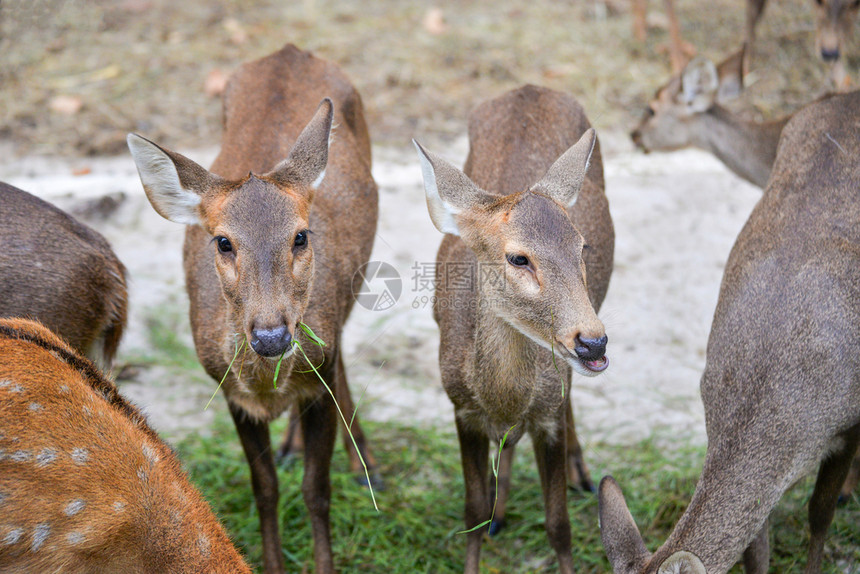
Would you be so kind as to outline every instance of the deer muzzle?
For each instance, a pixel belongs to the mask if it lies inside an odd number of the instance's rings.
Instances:
[[[251,333],[252,337],[250,343],[251,348],[257,353],[262,356],[271,358],[279,356],[292,347],[292,337],[286,325],[281,325],[273,328],[253,329]]]

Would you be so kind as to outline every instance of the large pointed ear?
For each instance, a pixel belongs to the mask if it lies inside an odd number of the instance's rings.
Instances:
[[[128,134],[127,142],[135,163],[146,194],[154,209],[163,217],[171,221],[182,224],[192,225],[200,223],[199,205],[202,196],[207,190],[220,185],[223,180],[191,160],[177,153],[166,149],[136,134]]]
[[[697,57],[690,61],[684,69],[681,76],[682,87],[681,92],[682,101],[691,113],[702,113],[711,107],[715,101],[717,92],[719,86],[716,66],[709,60],[701,57]]]
[[[743,90],[743,79],[746,44],[744,44],[741,49],[728,57],[722,62],[717,65],[718,86],[718,91],[716,97],[716,101],[721,103],[739,97]]]
[[[657,574],[707,574],[705,567],[700,559],[695,555],[689,552],[684,551],[680,551],[673,554],[662,563],[659,568]]]
[[[431,219],[438,230],[443,233],[461,235],[455,215],[471,208],[489,204],[494,198],[474,184],[463,172],[440,157],[428,151],[413,139],[420,160],[428,209]]]
[[[298,137],[287,157],[265,176],[295,187],[297,191],[307,190],[310,195],[321,183],[324,177],[327,164],[334,109],[332,99],[324,98],[320,104],[316,113]]]
[[[575,203],[584,181],[596,140],[596,131],[590,127],[581,137],[579,141],[571,147],[554,162],[542,179],[531,188],[532,191],[544,194],[569,207]]]
[[[601,481],[599,488],[599,524],[603,546],[615,574],[629,574],[638,573],[647,560],[649,555],[634,520],[628,509],[621,489],[611,476],[605,476]]]

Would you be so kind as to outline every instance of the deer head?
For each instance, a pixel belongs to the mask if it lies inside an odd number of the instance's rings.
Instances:
[[[246,336],[252,349],[261,356],[272,358],[292,351],[291,342],[308,303],[314,272],[314,257],[309,220],[309,213],[315,190],[323,178],[328,156],[328,148],[333,116],[333,103],[325,98],[285,159],[269,172],[259,176],[252,173],[240,181],[227,181],[179,154],[168,150],[134,134],[128,135],[128,143],[149,201],[160,215],[177,223],[202,226],[212,238],[212,257],[229,310],[229,320],[235,332]]]
[[[529,189],[506,196],[494,195],[479,188],[460,170],[415,142],[422,168],[427,202],[433,224],[443,233],[458,235],[475,254],[479,267],[475,275],[480,293],[481,310],[494,314],[538,344],[559,351],[576,371],[586,375],[596,375],[607,368],[605,331],[589,301],[586,285],[586,271],[581,252],[585,247],[583,238],[573,225],[566,210],[574,204],[583,182],[596,138],[593,128],[589,130],[552,165],[544,177]],[[487,280],[488,275],[500,280]]]

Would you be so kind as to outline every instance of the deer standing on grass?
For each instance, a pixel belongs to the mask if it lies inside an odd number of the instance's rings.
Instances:
[[[242,66],[230,80],[224,98],[225,132],[221,151],[210,172],[178,154],[164,149],[134,134],[128,140],[146,193],[156,211],[172,221],[187,224],[184,258],[194,340],[203,366],[216,381],[229,372],[222,386],[251,470],[252,482],[261,523],[265,572],[284,572],[277,512],[278,486],[267,423],[297,403],[305,444],[305,466],[302,490],[312,524],[316,572],[334,572],[329,529],[330,461],[339,423],[334,403],[292,342],[298,340],[314,367],[342,399],[349,396],[340,344],[342,327],[353,304],[353,274],[369,259],[377,222],[377,188],[371,176],[370,146],[360,96],[339,68],[289,44],[277,53]],[[300,321],[307,324],[327,345],[315,346],[299,328]],[[278,357],[284,357],[276,387],[273,383]],[[361,449],[365,447],[359,426],[352,425]],[[348,418],[353,413],[351,402],[341,405]],[[339,127],[332,136],[333,122]]]
[[[126,270],[103,236],[56,207],[22,190],[0,182],[0,237],[15,238],[6,242],[0,253],[0,317],[26,317],[39,320],[62,337],[79,352],[88,356],[106,370],[110,368],[126,324],[127,306]]]
[[[706,416],[708,447],[702,473],[691,501],[666,543],[652,555],[647,551],[617,484],[608,476],[600,485],[600,524],[604,548],[616,574],[685,572],[715,574],[726,573],[742,553],[747,573],[766,573],[769,558],[767,517],[788,488],[818,466],[818,476],[809,505],[810,537],[806,574],[820,573],[825,535],[860,438],[860,258],[860,92],[820,100],[797,113],[784,129],[770,183],[735,243],[726,268],[710,336],[701,390]]]
[[[571,369],[592,377],[607,368],[605,331],[594,310],[604,298],[612,268],[614,233],[603,188],[602,164],[596,136],[579,104],[569,95],[528,85],[481,105],[472,113],[469,123],[470,149],[464,173],[417,144],[429,211],[434,225],[445,235],[438,253],[434,316],[441,330],[440,363],[443,385],[454,405],[466,490],[465,521],[468,530],[491,518],[492,500],[488,469],[489,442],[494,441],[514,445],[527,431],[532,437],[544,495],[547,533],[563,573],[573,572],[569,521],[566,504],[566,468],[568,435],[576,442],[569,400]],[[466,574],[478,573],[483,527],[467,533]],[[466,285],[458,284],[446,271],[465,268],[472,278]]]
[[[192,486],[174,453],[147,424],[142,414],[123,398],[95,366],[41,324],[21,319],[0,319],[0,572],[157,573],[211,573],[230,574],[251,572],[199,492]]]

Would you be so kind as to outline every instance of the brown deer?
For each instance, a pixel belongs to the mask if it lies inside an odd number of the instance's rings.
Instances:
[[[251,572],[205,501],[187,477],[171,448],[148,426],[142,414],[119,394],[115,386],[88,360],[38,322],[20,319],[0,319],[0,572],[209,572],[227,574]]]
[[[334,572],[329,529],[330,461],[338,425],[336,406],[293,342],[299,341],[309,360],[332,389],[348,389],[340,345],[341,330],[354,302],[352,278],[371,253],[377,218],[377,188],[371,175],[370,145],[360,96],[339,68],[289,44],[280,51],[242,66],[230,80],[224,98],[225,131],[221,151],[209,172],[192,161],[132,134],[128,141],[150,203],[163,217],[187,225],[184,258],[192,327],[198,354],[206,371],[217,381],[228,373],[222,387],[251,469],[252,483],[261,522],[265,572],[284,572],[277,516],[278,486],[267,423],[297,403],[306,449],[302,491],[312,524],[316,572]],[[298,326],[306,323],[327,345],[315,346]],[[364,448],[360,427],[353,424],[360,448]],[[280,357],[283,362],[277,383],[273,377]],[[333,121],[340,127],[331,135]],[[352,405],[343,405],[347,417]]]
[[[0,317],[26,317],[39,320],[61,336],[79,352],[88,356],[106,370],[110,369],[126,324],[128,300],[125,268],[102,235],[51,204],[13,186],[0,182],[0,237],[14,238],[0,252]]]
[[[604,297],[612,267],[614,234],[604,190],[601,158],[596,136],[579,104],[569,95],[533,86],[525,86],[478,106],[469,119],[470,150],[464,173],[417,144],[431,221],[445,235],[438,253],[434,316],[441,330],[440,364],[443,385],[454,406],[466,487],[465,524],[469,530],[491,518],[491,496],[488,469],[489,443],[503,439],[512,446],[527,432],[532,436],[544,495],[547,534],[563,572],[573,572],[569,521],[566,504],[566,438],[574,429],[566,424],[572,370],[592,377],[609,366],[605,356],[606,334],[594,310]],[[483,530],[478,528],[468,533],[465,573],[478,573]]]
[[[708,446],[702,473],[691,501],[666,543],[652,555],[647,551],[616,482],[607,476],[600,485],[600,524],[604,548],[616,574],[679,572],[718,574],[727,572],[743,552],[746,572],[765,573],[769,559],[767,517],[787,489],[818,466],[818,476],[809,505],[810,537],[806,574],[820,573],[825,535],[860,438],[860,312],[860,202],[856,201],[860,178],[860,92],[823,99],[799,111],[785,127],[770,182],[738,238],[727,263],[709,342],[701,389],[706,416]]]
[[[712,153],[738,176],[762,188],[766,185],[775,159],[779,137],[790,116],[764,123],[743,120],[720,104],[736,96],[742,91],[744,50],[740,50],[716,66],[706,58],[696,58],[686,65],[681,74],[672,77],[669,82],[660,88],[646,109],[642,119],[630,137],[642,151],[671,151],[687,147],[696,147]]]

